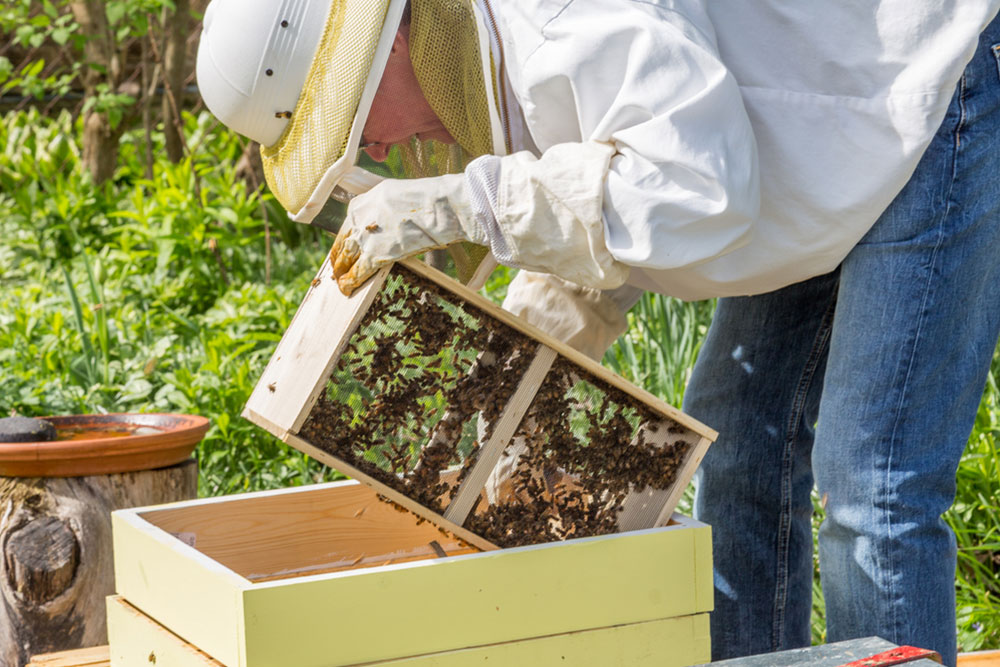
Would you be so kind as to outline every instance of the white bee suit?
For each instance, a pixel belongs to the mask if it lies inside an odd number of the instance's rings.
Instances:
[[[484,157],[471,164],[466,174],[480,220],[500,261],[565,277],[587,275],[586,265],[600,267],[594,288],[616,287],[604,278],[627,274],[627,284],[687,299],[766,292],[834,270],[903,187],[942,120],[963,69],[974,52],[979,33],[998,11],[1000,0],[896,0],[839,2],[776,0],[660,0],[656,2],[580,0],[486,0],[501,43],[509,106],[520,108],[510,119],[522,144],[537,156],[558,145],[565,159],[548,164],[544,173],[530,169],[530,157]],[[587,242],[585,252],[559,253],[567,238],[581,234],[595,238],[561,201],[580,192],[599,193],[603,244]],[[605,169],[588,168],[587,143],[609,144],[615,151]],[[525,307],[515,280],[506,306],[516,312]],[[602,178],[597,187],[584,179]]]

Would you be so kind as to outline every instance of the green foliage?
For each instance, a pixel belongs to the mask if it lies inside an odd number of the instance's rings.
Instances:
[[[83,40],[78,24],[66,9],[64,2],[54,3],[48,0],[41,2],[34,0],[11,0],[3,3],[0,9],[0,35],[12,36],[14,44],[27,48],[37,48],[49,41],[61,46],[69,45],[75,48],[82,48]],[[22,95],[39,99],[48,94],[66,95],[79,70],[80,64],[75,62],[56,72],[44,73],[46,62],[43,57],[25,60],[16,69],[9,59],[0,56],[0,95],[15,91]]]
[[[126,136],[116,180],[95,188],[81,168],[76,140],[81,129],[67,113],[53,120],[30,112],[8,115],[0,126],[0,273],[0,414],[34,415],[126,411],[172,411],[207,415],[214,425],[198,450],[202,493],[215,494],[305,483],[330,477],[331,473],[237,416],[326,251],[328,241],[305,227],[288,236],[293,243],[274,242],[271,249],[271,286],[265,283],[266,262],[263,211],[274,204],[241,186],[233,171],[243,145],[206,116],[187,117],[187,135],[209,149],[177,165],[157,161],[152,180],[143,179],[137,137]],[[192,201],[197,181],[200,201]]]

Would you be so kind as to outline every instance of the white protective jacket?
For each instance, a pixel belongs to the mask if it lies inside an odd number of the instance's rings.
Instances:
[[[1000,8],[1000,0],[647,0],[479,0],[485,16],[491,17],[501,50],[509,134],[519,155],[480,158],[466,172],[483,223],[499,261],[531,269],[545,268],[539,257],[555,243],[579,247],[579,262],[556,271],[561,277],[602,289],[627,284],[687,299],[762,293],[830,271],[837,266],[904,185],[943,118],[959,78],[976,47],[978,35]],[[604,216],[584,215],[594,205]]]

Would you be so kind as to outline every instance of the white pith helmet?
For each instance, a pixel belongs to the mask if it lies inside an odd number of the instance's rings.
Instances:
[[[224,125],[260,143],[264,170],[271,191],[295,221],[310,222],[335,190],[351,194],[367,191],[381,178],[355,166],[364,126],[407,0],[212,0],[206,10],[197,58],[197,81],[206,106]]]

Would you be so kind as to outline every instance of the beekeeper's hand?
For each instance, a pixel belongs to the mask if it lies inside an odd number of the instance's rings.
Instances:
[[[466,192],[465,178],[461,173],[422,179],[384,180],[368,192],[354,198],[350,203],[347,214],[330,254],[335,277],[342,292],[348,296],[380,268],[397,260],[462,241],[489,246],[489,239],[473,217]]]

